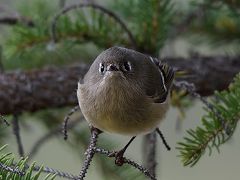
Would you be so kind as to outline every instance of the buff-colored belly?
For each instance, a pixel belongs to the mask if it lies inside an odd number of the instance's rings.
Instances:
[[[149,104],[141,111],[134,111],[134,110],[133,106],[130,111],[128,110],[124,111],[116,109],[115,110],[111,109],[107,112],[102,110],[97,111],[99,110],[89,112],[85,112],[85,116],[88,122],[94,126],[95,127],[105,132],[114,133],[125,135],[132,135],[130,136],[141,134],[145,134],[150,132],[154,130],[159,124],[165,115],[167,106],[163,106],[163,104],[155,104],[151,103],[153,104]],[[120,114],[119,111],[123,111]]]
[[[126,123],[122,123],[120,120],[114,119],[109,119],[105,118],[107,119],[101,119],[101,121],[95,120],[97,121],[91,121],[89,122],[99,129],[105,132],[114,133],[133,136],[140,134],[144,134],[148,133],[152,131],[157,127],[160,122],[161,119],[159,118],[158,120],[152,121],[150,123],[149,119],[142,120],[139,122],[134,122],[134,123],[130,121]]]
[[[168,107],[167,102],[163,104],[158,103],[154,103],[152,99],[145,97],[141,96],[135,99],[131,99],[131,96],[125,97],[126,93],[119,94],[116,98],[114,95],[104,96],[106,98],[102,98],[102,96],[96,96],[94,97],[86,95],[79,87],[78,94],[79,104],[83,114],[87,121],[93,126],[105,132],[114,133],[125,135],[132,135],[145,134],[150,132],[154,130],[159,124],[164,117]],[[89,96],[91,98],[85,98]]]

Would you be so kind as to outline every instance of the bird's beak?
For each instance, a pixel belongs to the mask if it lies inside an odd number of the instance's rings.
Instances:
[[[107,67],[107,71],[119,71],[119,67],[117,65],[113,64],[109,64]]]

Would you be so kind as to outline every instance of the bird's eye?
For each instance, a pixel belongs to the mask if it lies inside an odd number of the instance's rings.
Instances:
[[[99,66],[99,71],[101,74],[104,73],[105,69],[105,67],[103,63],[100,63]]]
[[[132,68],[130,62],[128,61],[126,62],[124,62],[123,65],[123,70],[126,71],[131,71]]]

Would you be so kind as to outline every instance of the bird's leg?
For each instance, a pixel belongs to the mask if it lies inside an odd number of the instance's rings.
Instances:
[[[122,166],[124,162],[124,160],[123,156],[125,152],[128,147],[136,137],[137,136],[133,136],[130,140],[124,147],[125,148],[123,148],[119,151],[113,153],[108,156],[110,157],[114,157],[115,155],[115,164],[119,166]]]
[[[159,128],[156,128],[156,131],[159,135],[162,140],[163,143],[168,151],[172,150],[171,149],[164,137],[162,133]]]

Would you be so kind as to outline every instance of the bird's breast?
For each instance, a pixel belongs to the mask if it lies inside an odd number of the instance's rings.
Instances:
[[[80,106],[83,113],[88,122],[97,128],[103,131],[128,135],[136,135],[142,133],[146,133],[150,131],[157,126],[159,122],[165,114],[166,112],[161,110],[160,104],[155,104],[145,95],[141,89],[135,87],[133,88],[125,83],[120,81],[116,82],[110,82],[115,84],[108,85],[99,83],[100,85],[90,89],[83,88],[79,88],[78,93]]]

